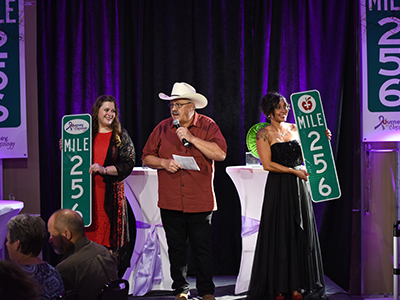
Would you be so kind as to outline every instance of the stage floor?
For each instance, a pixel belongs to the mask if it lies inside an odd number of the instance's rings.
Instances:
[[[235,295],[234,292],[235,284],[236,280],[236,276],[214,276],[214,282],[216,286],[214,295],[217,300],[231,300],[246,299],[246,294]],[[325,277],[326,287],[326,292],[330,300],[349,300],[354,298],[342,289],[340,287],[327,277]],[[146,300],[169,299],[173,300],[174,298],[170,291],[152,291],[147,294],[143,296],[138,296],[134,297],[129,295],[128,299]],[[199,297],[195,288],[195,278],[188,278],[190,285],[190,295],[189,299],[201,300],[200,295]],[[362,297],[357,296],[356,300],[362,300]]]

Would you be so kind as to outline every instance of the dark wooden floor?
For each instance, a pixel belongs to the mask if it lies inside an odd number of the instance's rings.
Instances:
[[[234,292],[235,286],[236,276],[214,276],[214,282],[216,286],[215,292],[215,296],[217,300],[233,300],[246,299],[246,294],[235,295]],[[326,288],[326,292],[330,300],[363,300],[362,296],[355,299],[337,285],[331,280],[325,276]],[[169,299],[173,300],[175,298],[172,295],[171,291],[152,291],[147,294],[143,296],[129,296],[130,300],[134,299],[139,300],[146,300]],[[195,288],[195,278],[188,278],[191,287],[189,300],[191,299],[196,300],[202,299],[199,297]]]

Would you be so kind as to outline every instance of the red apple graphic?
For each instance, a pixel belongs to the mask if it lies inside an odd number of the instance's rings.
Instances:
[[[302,107],[303,107],[305,111],[311,110],[312,108],[312,103],[311,99],[310,101],[311,97],[308,97],[307,99],[302,102]]]

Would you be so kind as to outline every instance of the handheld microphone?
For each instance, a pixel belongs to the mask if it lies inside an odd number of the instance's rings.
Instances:
[[[174,119],[173,122],[173,123],[176,127],[177,128],[181,127],[180,126],[179,120],[178,119]],[[189,147],[190,143],[185,139],[183,137],[182,142],[185,147]]]

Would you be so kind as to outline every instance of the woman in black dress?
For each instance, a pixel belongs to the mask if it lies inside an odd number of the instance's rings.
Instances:
[[[326,299],[324,276],[320,248],[311,199],[308,180],[308,174],[304,166],[297,126],[286,121],[290,107],[286,100],[280,93],[270,92],[263,97],[260,108],[271,124],[259,130],[256,137],[257,150],[264,169],[269,172],[265,189],[264,200],[248,295],[248,299],[278,300],[291,299],[295,300],[308,299]],[[331,135],[330,131],[326,129],[326,135],[330,139]]]

